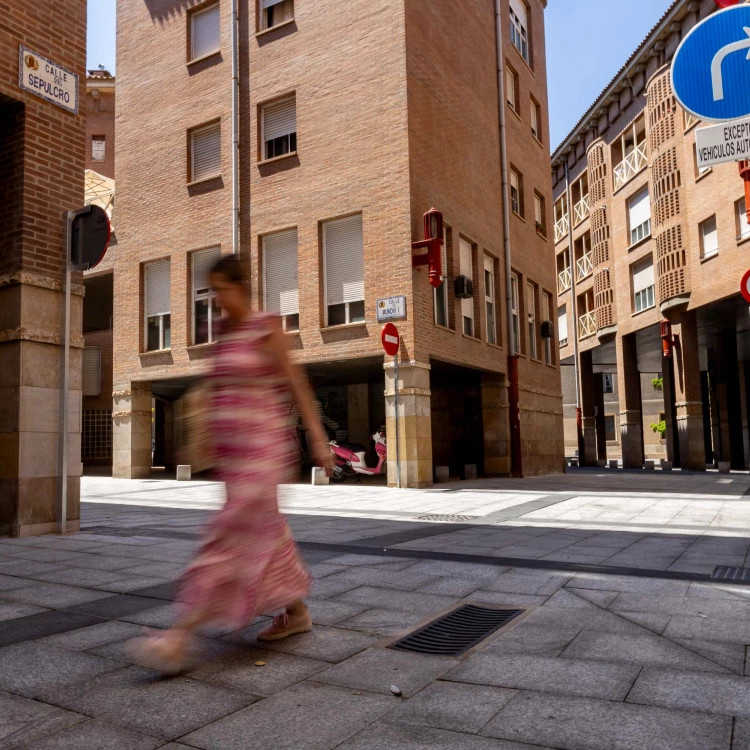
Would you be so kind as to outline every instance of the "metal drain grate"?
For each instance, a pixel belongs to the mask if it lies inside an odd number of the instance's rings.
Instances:
[[[457,522],[472,521],[481,518],[481,516],[460,515],[450,514],[429,514],[417,517],[417,520],[451,522]]]
[[[461,655],[521,614],[524,609],[497,609],[469,604],[460,607],[390,645],[392,649],[424,654],[452,656]]]
[[[727,580],[750,581],[750,568],[743,568],[732,566],[717,566],[713,572],[711,577],[714,579]]]

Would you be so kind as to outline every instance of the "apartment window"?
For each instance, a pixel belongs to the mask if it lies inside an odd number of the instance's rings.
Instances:
[[[552,299],[550,294],[543,291],[541,299],[542,310],[541,311],[543,321],[551,324],[551,317]],[[550,336],[543,339],[544,353],[544,359],[546,365],[553,365],[552,354],[552,340]]]
[[[219,176],[221,172],[221,138],[220,123],[216,122],[190,131],[191,183]]]
[[[558,339],[560,347],[568,346],[568,333],[567,316],[566,305],[563,305],[558,308]]]
[[[519,290],[519,283],[518,278],[515,274],[511,274],[511,313],[512,335],[513,337],[511,354],[520,354],[521,350],[520,345],[520,313]]]
[[[747,217],[745,197],[744,197],[735,203],[737,238],[740,239],[744,239],[750,236],[750,224]]]
[[[363,240],[362,217],[359,215],[323,223],[323,237],[326,291],[326,325],[333,326],[365,321]]]
[[[473,245],[462,238],[459,238],[459,254],[460,274],[467,277],[473,281]],[[468,336],[474,336],[474,303],[472,298],[461,299],[462,325],[463,333]]]
[[[530,101],[531,129],[532,135],[540,142],[542,141],[541,120],[542,122],[541,107],[532,97]]]
[[[616,442],[616,423],[614,415],[605,415],[605,437],[606,441],[611,442]]]
[[[92,136],[91,153],[91,159],[94,161],[105,161],[106,145],[105,135]]]
[[[97,346],[87,346],[83,348],[82,359],[82,396],[99,396],[101,393],[101,347]]]
[[[632,278],[634,298],[634,308],[636,313],[655,306],[655,289],[653,259],[649,256],[648,258],[632,266]]]
[[[511,42],[517,49],[526,62],[529,63],[528,24],[528,10],[523,0],[510,0],[510,30]]]
[[[193,327],[193,344],[200,344],[211,343],[216,340],[218,331],[218,324],[221,317],[221,309],[218,304],[217,297],[210,284],[210,272],[222,256],[220,248],[212,248],[192,253]]]
[[[171,345],[171,303],[170,296],[171,290],[170,277],[171,265],[169,260],[162,260],[146,264],[144,268],[145,278],[145,319],[146,347],[147,351],[169,349]]]
[[[535,224],[537,232],[546,238],[546,225],[545,218],[546,210],[544,197],[535,191],[534,196]]]
[[[614,164],[613,175],[614,188],[616,192],[646,167],[648,163],[646,141],[646,125],[644,116],[640,116],[627,128],[621,134],[612,144],[611,151],[612,164]]]
[[[707,258],[715,255],[719,252],[717,224],[715,215],[700,223],[700,232],[702,257]]]
[[[510,187],[511,209],[519,216],[523,217],[523,180],[521,175],[516,170],[511,168],[510,173]]]
[[[614,379],[612,374],[607,373],[603,373],[602,378],[603,394],[614,394]]]
[[[494,260],[492,257],[485,255],[484,260],[485,303],[487,332],[487,341],[491,344],[497,344],[496,304],[495,303],[495,285]]]
[[[261,29],[269,29],[294,18],[294,9],[293,0],[260,0],[261,8]]]
[[[705,167],[699,168],[698,163],[697,144],[694,144],[693,152],[694,160],[694,169],[696,178],[700,177],[706,174],[711,171],[711,167]]]
[[[527,300],[528,342],[528,349],[529,357],[536,360],[538,356],[537,345],[536,306],[536,293],[535,286],[529,282],[527,284]]]
[[[264,106],[262,112],[262,123],[263,159],[271,159],[297,151],[296,99],[288,99],[283,101]]]
[[[298,242],[297,229],[292,229],[263,237],[264,301],[264,309],[282,315],[284,331],[299,331],[298,255]]]
[[[190,60],[197,60],[219,51],[221,30],[220,21],[220,7],[218,2],[206,8],[190,14],[191,51]]]
[[[518,77],[514,70],[508,65],[506,65],[506,97],[509,105],[517,114],[519,111],[518,102],[519,98],[518,83]]]
[[[648,187],[645,187],[628,201],[628,209],[630,233],[630,244],[634,245],[647,237],[651,234],[651,219],[649,193]]]
[[[435,322],[438,326],[449,327],[448,306],[448,275],[447,259],[448,229],[444,226],[443,231],[443,244],[441,250],[441,262],[443,274],[443,280],[440,287],[433,289]]]

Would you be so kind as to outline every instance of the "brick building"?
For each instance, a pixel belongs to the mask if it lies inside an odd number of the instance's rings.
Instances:
[[[86,0],[40,0],[34,3],[4,3],[0,28],[0,535],[24,536],[51,532],[57,528],[62,485],[61,396],[65,251],[65,210],[80,208],[83,200],[85,128],[85,108],[77,108],[76,75],[81,85],[85,77]],[[81,351],[82,278],[75,274],[72,287],[70,371],[67,479],[67,530],[76,530],[79,524]]]
[[[513,329],[519,345],[520,456],[525,474],[561,471],[563,449],[561,392],[557,353],[542,334],[554,306],[555,277],[551,217],[543,0],[500,0],[500,77],[494,0],[469,0],[460,4],[422,0],[281,0],[243,0],[239,4],[239,251],[250,263],[253,305],[283,313],[290,347],[309,373],[325,413],[351,441],[366,443],[373,429],[385,421],[393,436],[393,370],[382,354],[376,300],[396,295],[406,296],[406,318],[396,322],[402,334],[400,364],[402,480],[410,487],[431,484],[434,466],[448,466],[455,475],[472,463],[483,473],[510,472],[508,345],[500,126],[500,111],[506,122],[510,211],[508,221],[513,278]],[[118,2],[117,229],[114,306],[114,476],[147,476],[154,460],[169,464],[183,440],[182,396],[206,369],[217,311],[207,288],[206,271],[219,255],[232,252],[231,2],[172,0]],[[445,281],[438,291],[429,286],[427,270],[412,268],[412,242],[422,239],[422,216],[433,205],[445,213]],[[473,280],[473,298],[457,299],[455,281],[461,275]],[[389,484],[395,484],[395,461],[389,461]],[[508,94],[499,108],[499,78]]]
[[[677,104],[670,80],[671,60],[681,40],[701,20],[717,9],[713,0],[676,0],[553,155],[554,233],[558,275],[558,315],[565,409],[565,440],[568,456],[579,450],[576,410],[575,344],[579,346],[579,388],[582,413],[581,459],[590,464],[621,456],[626,467],[641,467],[645,457],[668,458],[682,468],[704,470],[707,464],[731,464],[732,469],[745,469],[750,458],[748,431],[750,383],[750,316],[739,292],[740,278],[750,265],[750,231],[745,210],[743,182],[734,163],[698,171],[695,150],[695,131],[702,124]],[[676,339],[673,358],[663,358],[660,323],[667,320]]]

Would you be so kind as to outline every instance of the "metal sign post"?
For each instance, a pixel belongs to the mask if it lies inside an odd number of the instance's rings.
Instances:
[[[381,338],[383,348],[386,354],[394,357],[394,395],[395,415],[396,445],[396,464],[397,488],[401,488],[400,461],[399,412],[399,383],[398,379],[399,367],[398,356],[400,345],[400,335],[396,326],[392,323],[388,323],[382,327]]]

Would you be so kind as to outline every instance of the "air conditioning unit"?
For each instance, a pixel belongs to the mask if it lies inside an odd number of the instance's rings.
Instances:
[[[545,339],[553,338],[554,332],[553,325],[551,321],[545,321],[541,323],[541,337]]]
[[[455,297],[458,299],[469,299],[473,297],[473,281],[465,275],[459,275],[455,280],[455,284],[454,288],[455,292]]]

